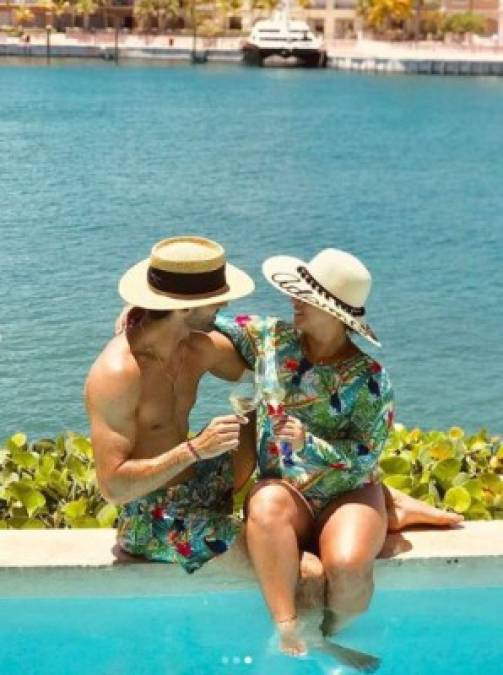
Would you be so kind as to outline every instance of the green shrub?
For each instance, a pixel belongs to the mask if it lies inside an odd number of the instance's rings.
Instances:
[[[111,527],[116,523],[118,508],[106,503],[97,488],[91,446],[88,439],[72,433],[61,435],[54,439],[41,439],[29,444],[24,434],[18,433],[9,438],[0,450],[0,528],[30,529],[35,528],[60,528],[67,527],[78,528]]]
[[[458,35],[473,34],[482,35],[486,32],[487,26],[487,21],[485,17],[471,12],[463,12],[449,15],[445,17],[443,28],[443,33],[452,33]]]
[[[383,482],[432,505],[462,513],[466,519],[503,519],[503,446],[501,438],[488,436],[485,430],[467,438],[460,427],[453,427],[446,433],[435,431],[423,432],[418,429],[409,430],[397,424],[391,434],[379,463]]]
[[[91,445],[87,438],[69,432],[54,439],[41,439],[30,443],[22,432],[11,436],[0,449],[0,528],[6,529],[114,527],[120,510],[116,506],[106,503],[97,488]],[[503,519],[503,445],[500,437],[489,437],[484,429],[472,437],[465,437],[463,430],[455,426],[447,432],[410,430],[398,424],[393,429],[379,463],[383,482],[427,503],[462,513],[468,519]],[[245,489],[236,496],[235,504],[238,509],[244,497]]]

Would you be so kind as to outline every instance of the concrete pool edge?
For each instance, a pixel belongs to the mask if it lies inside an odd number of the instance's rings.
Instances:
[[[120,551],[115,542],[115,530],[0,530],[0,597],[90,595],[144,595],[183,594],[206,591],[210,592],[255,589],[256,581],[250,568],[244,567],[230,575],[217,565],[208,564],[194,575],[188,575],[179,566],[148,562],[134,559]],[[503,586],[503,521],[471,521],[456,529],[416,529],[388,535],[381,557],[376,561],[376,584],[378,589],[401,589],[470,586]]]

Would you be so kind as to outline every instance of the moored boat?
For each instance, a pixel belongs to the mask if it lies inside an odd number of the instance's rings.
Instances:
[[[255,23],[249,36],[242,47],[243,59],[246,64],[260,66],[269,64],[282,65],[295,65],[307,67],[326,67],[327,58],[326,51],[322,39],[316,36],[305,21],[295,20],[290,20],[289,11],[289,3],[285,2],[280,10],[274,14],[270,19],[260,20]]]

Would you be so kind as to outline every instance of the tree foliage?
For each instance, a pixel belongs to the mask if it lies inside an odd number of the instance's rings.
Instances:
[[[411,17],[414,9],[413,0],[359,0],[357,7],[357,11],[363,18],[367,26],[379,32],[383,32],[393,28],[402,28],[407,20]]]

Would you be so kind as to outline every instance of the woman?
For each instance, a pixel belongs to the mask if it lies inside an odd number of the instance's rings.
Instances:
[[[267,260],[262,268],[270,284],[291,297],[294,311],[293,325],[274,319],[238,317],[234,324],[219,317],[217,327],[233,341],[249,364],[253,365],[258,354],[264,359],[263,391],[270,404],[261,403],[257,414],[259,467],[259,482],[252,490],[247,503],[246,541],[263,593],[279,632],[281,649],[292,655],[305,654],[306,646],[298,628],[295,596],[302,550],[312,550],[319,554],[327,581],[323,634],[329,635],[367,608],[373,591],[373,562],[383,545],[387,527],[386,507],[382,487],[372,478],[393,419],[393,394],[387,374],[380,364],[358,348],[351,338],[353,331],[379,346],[376,336],[364,320],[366,302],[371,286],[371,274],[357,258],[341,250],[325,249],[307,264],[295,258],[279,256]]]

